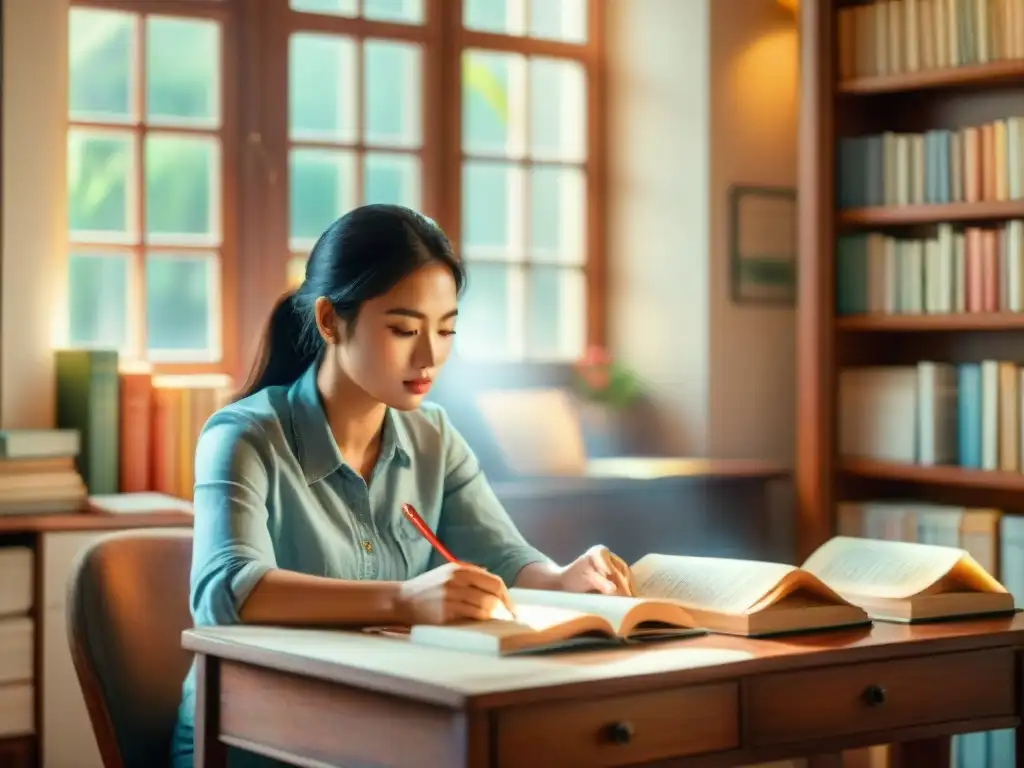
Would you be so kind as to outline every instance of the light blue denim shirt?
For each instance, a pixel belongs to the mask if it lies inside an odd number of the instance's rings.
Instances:
[[[277,568],[342,579],[405,580],[416,576],[444,562],[399,510],[402,503],[411,503],[455,557],[483,566],[511,585],[522,567],[548,559],[524,540],[495,496],[470,449],[439,406],[427,402],[414,412],[386,411],[380,455],[368,485],[342,458],[327,422],[316,386],[316,365],[311,366],[294,385],[268,388],[219,410],[206,424],[198,440],[195,465],[194,540],[191,580],[191,609],[196,626],[238,623],[240,607],[260,578],[270,569]],[[193,670],[185,681],[173,747],[174,768],[192,765],[195,681]],[[230,757],[231,768],[277,764],[237,752]]]

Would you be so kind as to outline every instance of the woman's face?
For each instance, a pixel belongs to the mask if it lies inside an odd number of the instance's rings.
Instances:
[[[450,270],[442,263],[431,263],[404,278],[387,293],[363,303],[353,328],[340,327],[333,349],[338,363],[349,378],[374,399],[399,410],[416,409],[428,392],[435,377],[449,356],[453,340],[457,307],[456,285]]]

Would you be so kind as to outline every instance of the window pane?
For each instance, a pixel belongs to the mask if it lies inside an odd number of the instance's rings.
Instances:
[[[519,157],[524,151],[525,59],[521,55],[475,51],[466,51],[462,61],[462,146],[466,153]]]
[[[121,350],[129,347],[128,297],[130,254],[121,253],[73,252],[69,255],[68,270],[68,341],[71,346],[104,348]]]
[[[146,262],[147,345],[151,358],[158,360],[215,360],[220,358],[219,325],[219,294],[218,261],[216,255],[149,253]]]
[[[463,26],[473,30],[503,34],[522,35],[525,29],[525,0],[464,0],[463,13]]]
[[[586,175],[582,170],[574,168],[535,166],[530,173],[530,256],[534,259],[550,262],[554,261],[570,264],[581,264],[585,260],[586,202]]]
[[[365,65],[364,74],[364,139],[369,144],[408,147],[418,147],[421,142],[421,50],[419,46],[405,43],[376,40],[367,40],[364,44]]]
[[[358,12],[358,0],[291,0],[290,7],[294,10],[306,12],[352,17],[356,16]]]
[[[146,204],[147,235],[150,241],[215,244],[220,240],[220,154],[218,140],[206,137],[149,133],[146,139],[145,154]]]
[[[416,24],[423,23],[424,13],[423,0],[363,0],[363,15],[369,19]]]
[[[586,156],[586,86],[585,75],[582,65],[577,62],[537,57],[529,61],[530,121],[530,152],[533,157],[574,162],[583,161]]]
[[[552,39],[566,42],[581,43],[585,42],[587,37],[586,26],[586,0],[530,0],[530,36]]]
[[[547,266],[537,266],[530,269],[527,276],[528,308],[526,312],[528,329],[527,354],[532,359],[578,359],[583,352],[585,332],[585,281],[582,271],[577,269]]]
[[[418,210],[421,205],[420,170],[420,161],[418,157],[406,154],[371,152],[364,156],[364,203],[394,203]]]
[[[522,256],[524,231],[523,208],[523,170],[516,165],[492,162],[471,161],[463,164],[462,185],[462,247],[467,256],[513,259]]]
[[[291,138],[298,140],[353,142],[357,139],[357,88],[358,66],[356,44],[351,38],[327,35],[302,33],[290,37],[289,84],[289,121]]]
[[[335,220],[356,206],[356,167],[355,156],[352,152],[308,149],[294,149],[290,155],[290,248],[294,251],[308,251],[326,228]]]
[[[68,133],[68,207],[69,227],[73,239],[91,241],[128,242],[134,240],[137,232],[134,213],[136,199],[134,164],[134,136],[129,133],[105,132],[71,128]]]
[[[217,22],[168,17],[150,16],[146,21],[147,120],[154,122],[200,126],[217,126],[220,121],[220,30]]]
[[[482,263],[469,263],[467,267],[468,277],[467,286],[460,303],[455,348],[460,356],[476,358],[506,358],[517,356],[521,332],[519,322],[519,311],[522,277],[517,266]]]
[[[79,8],[72,8],[69,13],[69,114],[73,120],[124,122],[132,120],[136,111],[133,103],[135,76],[133,71],[135,18],[132,14]]]

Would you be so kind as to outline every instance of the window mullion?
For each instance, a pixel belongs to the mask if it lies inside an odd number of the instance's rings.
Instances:
[[[138,235],[139,246],[134,253],[130,280],[131,292],[129,307],[131,349],[137,360],[145,360],[148,356],[148,319],[146,285],[146,246],[148,241],[146,216],[147,200],[145,155],[147,137],[146,126],[147,78],[146,35],[147,17],[141,13],[136,20],[134,32],[134,59],[132,71],[135,75],[133,90],[135,117],[140,126],[135,135],[134,175],[135,195],[133,214]]]
[[[462,52],[461,43],[462,1],[430,0],[428,23],[435,25],[432,37],[436,46],[431,52],[436,62],[436,86],[432,93],[436,98],[431,119],[436,127],[437,134],[433,148],[425,145],[425,150],[436,157],[438,173],[433,184],[437,210],[437,219],[457,250],[461,241],[461,192],[462,188],[461,133],[461,66]]]

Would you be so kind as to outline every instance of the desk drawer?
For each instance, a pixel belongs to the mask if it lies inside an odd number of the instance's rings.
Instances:
[[[826,735],[839,735],[935,723],[1014,714],[1014,659],[1010,649],[993,649],[841,666],[755,677],[745,683],[744,712],[746,730],[752,747],[797,742]]]
[[[506,710],[498,714],[497,737],[498,765],[502,768],[576,765],[611,766],[633,764],[701,752],[731,749],[738,746],[738,685],[730,683],[648,693],[599,698],[594,700],[541,704]]]

